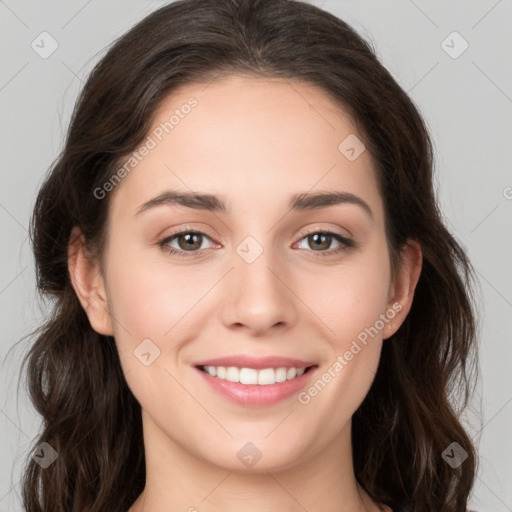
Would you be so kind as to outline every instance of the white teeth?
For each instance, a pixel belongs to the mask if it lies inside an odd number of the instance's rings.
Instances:
[[[296,368],[289,368],[287,371],[287,380],[290,380],[296,377]]]
[[[204,369],[209,375],[225,380],[233,382],[238,382],[249,385],[267,385],[291,380],[304,374],[306,368],[287,368],[283,367],[275,368],[267,368],[258,370],[250,368],[246,368],[215,366],[205,366]]]
[[[239,382],[243,384],[258,384],[258,371],[254,369],[246,368],[241,368],[239,374]]]
[[[286,381],[287,373],[287,369],[285,368],[278,368],[276,371],[276,379],[275,377],[276,382],[282,382]]]
[[[258,374],[258,384],[261,385],[275,384],[276,380],[275,370],[271,368],[267,368],[269,369],[262,369],[257,372]]]
[[[225,379],[232,382],[239,382],[239,369],[235,367],[228,367],[226,370],[226,375]]]

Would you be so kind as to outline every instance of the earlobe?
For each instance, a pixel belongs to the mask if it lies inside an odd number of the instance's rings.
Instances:
[[[422,252],[420,243],[416,240],[408,239],[402,248],[400,256],[401,257],[397,271],[390,285],[390,296],[388,304],[388,310],[393,309],[396,313],[383,333],[383,339],[388,338],[396,332],[405,319],[412,306],[414,296],[414,292],[420,276],[422,267]]]
[[[83,235],[79,228],[75,226],[72,230],[68,247],[68,269],[71,282],[77,296],[88,317],[92,328],[101,335],[113,335],[112,322],[105,288],[103,278],[99,269],[99,265],[97,261],[90,258],[86,254]]]

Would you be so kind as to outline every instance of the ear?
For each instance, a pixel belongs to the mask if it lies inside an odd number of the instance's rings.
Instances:
[[[388,311],[392,310],[397,313],[388,323],[383,332],[383,339],[386,339],[395,333],[403,322],[411,308],[415,289],[421,272],[423,260],[421,246],[418,241],[409,238],[402,248],[400,254],[400,261],[395,275],[390,284],[389,292]]]
[[[88,257],[86,253],[83,234],[76,225],[71,232],[70,241],[68,245],[68,269],[71,281],[76,294],[81,304],[87,315],[92,328],[98,333],[104,335],[113,335],[112,323],[104,283],[99,266],[99,262]]]

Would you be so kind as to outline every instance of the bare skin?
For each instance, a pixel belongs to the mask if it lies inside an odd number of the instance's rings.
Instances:
[[[367,394],[378,366],[382,345],[399,328],[411,306],[422,263],[420,246],[412,240],[404,247],[399,271],[392,277],[385,231],[383,205],[368,150],[351,162],[337,147],[356,130],[350,119],[319,88],[291,82],[235,76],[205,84],[189,84],[169,96],[160,107],[149,134],[192,96],[198,104],[147,154],[110,194],[109,232],[101,268],[98,261],[86,259],[78,235],[71,244],[69,266],[76,291],[95,331],[114,336],[127,382],[142,408],[147,486],[128,512],[206,511],[211,512],[302,511],[376,512],[390,509],[373,502],[354,477],[351,441],[352,416]],[[267,407],[247,407],[231,402],[208,386],[194,365],[195,361],[237,354],[285,356],[314,362],[318,366],[305,391],[319,378],[330,372],[332,378],[321,391],[300,402],[297,394]],[[136,213],[142,205],[169,189],[213,194],[227,198],[230,212],[214,212],[164,203]],[[287,208],[291,194],[346,191],[365,201],[372,213],[355,203],[342,203],[315,209],[291,211]],[[347,353],[358,336],[373,325],[380,328],[338,372],[332,370],[338,356]],[[147,338],[161,351],[148,367],[134,356],[134,350]],[[181,229],[204,233],[192,252],[176,237],[162,245],[158,243]],[[248,441],[257,447],[262,457],[253,467],[246,467],[236,455]],[[249,264],[236,249],[251,236],[263,252]],[[356,243],[347,247],[331,236],[317,250],[308,235],[332,231]],[[168,248],[184,253],[183,257],[169,253]]]

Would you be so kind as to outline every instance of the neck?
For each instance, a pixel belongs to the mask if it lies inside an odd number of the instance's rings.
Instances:
[[[144,490],[128,512],[166,512],[170,510],[181,510],[189,512],[233,512],[241,510],[245,512],[258,512],[262,510],[286,510],[292,512],[335,510],[341,512],[377,512],[381,510],[358,484],[353,473],[350,421],[335,442],[309,457],[305,457],[288,467],[265,467],[262,460],[251,469],[244,472],[218,466],[204,457],[198,457],[162,432],[143,411],[144,440],[146,459],[146,484]]]

